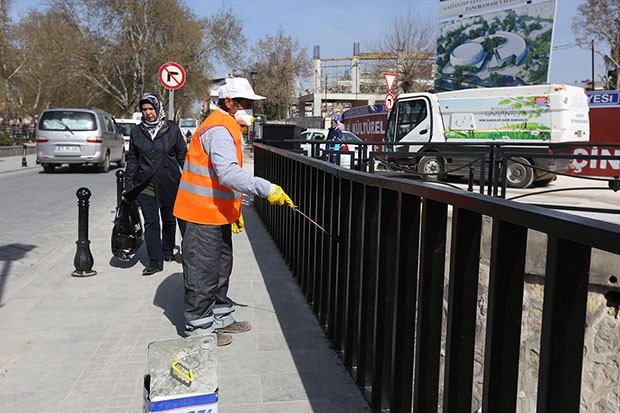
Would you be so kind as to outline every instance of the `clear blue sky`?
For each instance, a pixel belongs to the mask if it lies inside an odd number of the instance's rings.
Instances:
[[[250,47],[267,35],[274,35],[281,26],[286,34],[298,40],[301,47],[306,48],[309,57],[312,57],[313,46],[320,45],[321,58],[352,56],[354,42],[359,42],[362,52],[373,51],[369,48],[381,34],[386,33],[396,16],[407,12],[409,8],[426,16],[436,17],[440,0],[411,0],[382,2],[377,0],[348,0],[328,1],[324,0],[306,1],[264,0],[252,2],[245,0],[185,0],[186,5],[199,16],[208,16],[222,8],[231,8],[243,25],[245,35],[249,40]],[[591,51],[575,47],[552,51],[550,81],[554,83],[571,83],[591,78]],[[577,6],[586,0],[557,0],[554,47],[576,43],[570,27]],[[27,7],[40,7],[46,0],[14,0],[11,13],[14,18]],[[595,61],[595,79],[600,80],[604,70],[601,57],[597,55]]]

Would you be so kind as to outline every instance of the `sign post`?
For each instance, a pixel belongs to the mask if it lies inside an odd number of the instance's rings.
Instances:
[[[393,94],[392,93],[388,93],[385,98],[385,102],[384,100],[385,106],[387,111],[391,111],[393,109],[395,98]]]
[[[161,84],[167,89],[169,90],[169,118],[174,119],[174,90],[178,89],[184,84],[186,77],[185,71],[179,64],[172,62],[168,62],[160,67],[158,76]]]
[[[396,78],[396,74],[386,73],[384,73],[384,77],[388,88],[388,92],[386,96],[384,101],[386,109],[388,112],[392,110],[394,105],[395,97],[391,92],[392,88],[393,85]]]

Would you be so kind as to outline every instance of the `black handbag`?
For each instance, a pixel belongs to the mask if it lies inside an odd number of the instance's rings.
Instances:
[[[143,241],[143,227],[136,201],[132,201],[122,200],[116,210],[111,240],[111,248],[114,256],[124,261],[130,260],[139,249]]]

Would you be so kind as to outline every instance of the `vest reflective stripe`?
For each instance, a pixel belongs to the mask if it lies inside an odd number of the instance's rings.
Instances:
[[[214,169],[210,167],[196,164],[188,162],[185,162],[184,170],[186,170],[190,173],[217,179],[217,176]]]
[[[223,199],[228,200],[232,200],[239,199],[243,196],[237,192],[233,192],[226,190],[220,190],[206,187],[199,185],[192,184],[184,181],[180,181],[179,189],[195,194],[206,197]]]
[[[222,225],[234,222],[239,218],[241,211],[242,194],[220,184],[209,157],[204,151],[199,137],[209,129],[216,126],[224,126],[232,136],[236,147],[237,162],[242,167],[243,155],[240,127],[232,116],[218,110],[211,113],[198,128],[191,140],[175,203],[174,215],[179,218],[191,222],[208,225]]]

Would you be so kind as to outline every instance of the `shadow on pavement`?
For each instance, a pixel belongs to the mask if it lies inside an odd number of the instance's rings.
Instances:
[[[179,336],[183,337],[185,329],[185,321],[183,312],[184,292],[184,287],[183,274],[179,272],[171,274],[167,277],[159,284],[154,297],[153,303],[164,310],[164,314],[176,328]]]
[[[8,279],[12,266],[12,262],[20,260],[26,256],[28,252],[32,251],[37,246],[28,244],[9,244],[0,246],[0,262],[3,262],[0,272],[0,303],[2,303],[2,299],[4,290],[4,286]],[[1,308],[3,304],[0,304]]]

